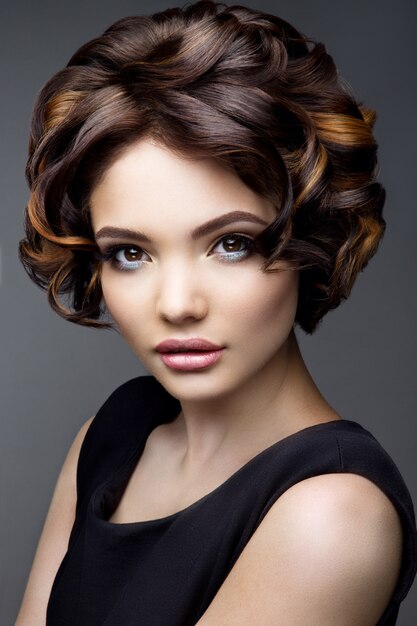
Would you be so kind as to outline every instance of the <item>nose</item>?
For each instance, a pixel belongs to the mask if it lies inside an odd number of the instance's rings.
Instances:
[[[204,286],[202,282],[193,271],[188,268],[185,269],[177,266],[172,266],[169,272],[164,272],[159,284],[159,291],[157,301],[157,314],[163,319],[172,324],[181,324],[188,323],[204,319],[208,312],[208,300],[207,295],[204,291]]]

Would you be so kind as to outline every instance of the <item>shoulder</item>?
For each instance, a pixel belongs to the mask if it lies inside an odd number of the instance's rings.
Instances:
[[[76,471],[81,449],[87,433],[95,417],[93,416],[86,421],[80,428],[73,441],[70,447],[60,473],[58,480],[58,485],[61,483],[67,483],[68,486],[76,486]]]
[[[340,595],[342,589],[347,591],[346,600],[351,602],[353,610],[355,602],[367,601],[370,592],[376,601],[379,597],[382,605],[389,600],[399,574],[402,546],[402,531],[400,519],[391,501],[374,483],[359,475],[341,473],[317,476],[302,481],[290,489],[275,503],[259,528],[259,538],[271,546],[279,555],[284,540],[287,555],[295,576],[302,571],[309,583],[310,588]]]
[[[100,446],[108,444],[114,447],[118,440],[131,439],[150,426],[159,419],[163,420],[171,411],[178,401],[171,397],[153,376],[141,376],[132,379],[120,385],[112,392],[100,407],[86,435],[84,447],[88,447],[92,444]]]
[[[144,421],[148,415],[161,417],[170,412],[178,403],[162,386],[153,376],[141,376],[132,379],[118,386],[107,398],[98,411],[93,426],[95,428],[107,421],[112,421],[116,427],[124,428],[126,423],[133,421],[137,423],[138,411],[140,416]]]
[[[131,379],[121,384],[111,392],[100,408],[98,415],[105,412],[108,408],[114,408],[115,404],[119,408],[124,408],[129,407],[131,403],[142,402],[146,404],[150,401],[157,401],[161,394],[163,397],[165,391],[157,380],[152,376],[140,376]]]
[[[71,531],[75,519],[76,501],[76,472],[79,455],[82,444],[93,419],[89,418],[80,429],[70,448],[59,475],[31,570],[21,607],[16,622],[16,626],[45,623],[46,607],[55,574],[66,552]]]
[[[381,616],[393,593],[400,571],[402,545],[401,524],[395,509],[385,494],[374,484],[361,476],[341,473],[315,476],[302,481],[290,488],[273,504],[244,549],[221,589],[200,624],[215,624],[217,617],[230,611],[240,616],[229,623],[247,625],[259,614],[266,623],[275,623],[279,618],[281,626],[306,623],[323,626],[337,624],[349,626],[375,624]]]
[[[258,529],[258,537],[254,541],[268,546],[272,553],[271,566],[271,584],[274,584],[273,558],[275,553],[277,564],[284,556],[287,575],[291,570],[295,582],[302,576],[301,585],[304,593],[312,593],[317,600],[325,596],[343,599],[344,606],[350,606],[349,614],[358,616],[352,623],[361,623],[359,617],[375,610],[375,618],[384,609],[394,590],[400,571],[402,547],[402,531],[400,519],[391,501],[374,483],[359,475],[341,473],[317,476],[304,480],[287,491],[272,507]]]
[[[293,485],[309,477],[331,474],[357,475],[363,477],[383,492],[394,505],[404,524],[412,534],[415,529],[414,511],[411,497],[400,471],[390,455],[374,435],[358,423],[353,421],[343,419],[332,422],[324,423],[318,427],[299,432],[299,438],[294,438],[292,452],[295,457],[295,471],[292,457],[288,464],[288,469],[294,477]]]
[[[259,527],[260,533],[273,541],[277,531],[284,533],[288,544],[293,539],[295,547],[303,537],[312,539],[303,547],[310,548],[308,553],[312,559],[325,559],[326,550],[342,555],[344,551],[351,555],[355,552],[364,565],[369,558],[369,565],[378,565],[371,560],[382,555],[376,549],[379,545],[385,561],[387,554],[385,549],[401,545],[401,525],[397,512],[388,497],[372,482],[363,476],[347,473],[337,473],[316,476],[303,480],[289,489],[275,502]]]
[[[142,376],[127,381],[113,391],[98,411],[87,432],[80,450],[77,474],[77,489],[79,510],[89,498],[94,489],[122,466],[145,440],[156,426],[175,417],[178,411],[179,404],[177,400],[170,396],[153,376]]]

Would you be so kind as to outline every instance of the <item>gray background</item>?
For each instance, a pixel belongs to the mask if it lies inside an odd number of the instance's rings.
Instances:
[[[78,46],[99,33],[114,20],[127,14],[148,13],[177,4],[173,1],[81,0],[16,0],[0,6],[1,86],[0,111],[1,133],[1,208],[0,215],[1,275],[1,345],[0,356],[1,411],[0,440],[1,486],[0,566],[1,570],[0,623],[5,626],[13,623],[52,490],[66,451],[81,424],[96,411],[108,394],[122,382],[143,372],[143,368],[115,332],[79,328],[62,320],[49,310],[43,294],[29,282],[17,260],[16,245],[22,234],[21,215],[28,196],[23,176],[30,114],[35,94],[52,73],[61,68]],[[415,150],[416,142],[416,49],[417,3],[413,0],[352,0],[343,3],[333,0],[283,0],[275,2],[253,0],[247,4],[277,13],[317,39],[322,39],[334,56],[342,74],[353,83],[361,98],[380,113],[376,131],[380,143],[381,177],[389,193],[385,213],[389,228],[379,253],[359,279],[350,300],[326,319],[322,327],[311,339],[299,333],[303,352],[314,376],[326,397],[347,418],[357,420],[370,429],[395,459],[417,503],[416,452],[416,321],[417,317],[416,262]],[[417,583],[402,607],[399,625],[409,626],[417,622]]]

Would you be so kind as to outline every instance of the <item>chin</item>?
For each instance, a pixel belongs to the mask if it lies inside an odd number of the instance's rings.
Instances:
[[[225,374],[220,372],[220,367],[217,372],[215,369],[195,372],[173,371],[175,370],[162,372],[153,368],[149,370],[161,384],[170,394],[181,402],[207,402],[219,399],[232,393],[239,387],[237,381],[227,380]]]

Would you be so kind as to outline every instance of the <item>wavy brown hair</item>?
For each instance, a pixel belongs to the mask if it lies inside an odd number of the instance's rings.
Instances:
[[[272,271],[275,260],[286,259],[301,271],[297,323],[307,332],[312,332],[324,314],[348,296],[357,275],[375,252],[385,226],[381,213],[384,200],[383,188],[376,180],[376,144],[372,132],[374,113],[360,106],[349,88],[339,77],[333,61],[322,44],[309,41],[283,19],[244,7],[204,1],[182,8],[169,9],[153,15],[129,17],[114,23],[104,34],[79,48],[65,68],[50,79],[38,96],[33,115],[27,175],[31,193],[25,216],[26,238],[20,242],[20,257],[31,278],[47,291],[50,304],[63,317],[77,323],[94,326],[108,326],[102,319],[102,292],[100,282],[100,267],[89,215],[89,195],[101,175],[122,150],[142,137],[152,137],[180,154],[194,158],[212,157],[232,168],[246,185],[275,204],[278,217],[262,232],[257,243],[264,256],[264,271]]]

